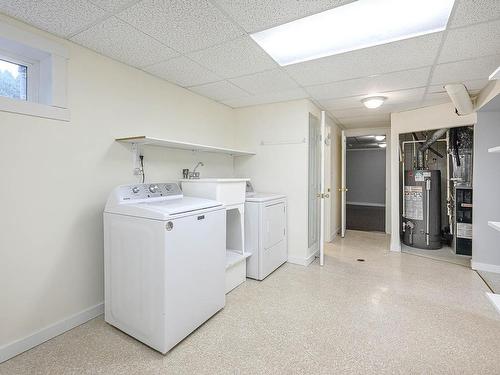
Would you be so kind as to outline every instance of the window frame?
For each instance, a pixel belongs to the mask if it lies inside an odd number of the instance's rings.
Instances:
[[[67,63],[69,59],[69,49],[66,43],[45,35],[41,32],[33,31],[16,21],[0,16],[0,59],[23,65],[28,67],[27,78],[27,100],[20,100],[0,95],[0,112],[7,112],[15,114],[25,115],[62,121],[70,121],[71,114],[67,104]]]
[[[26,102],[38,102],[39,98],[40,76],[40,62],[35,60],[20,56],[16,54],[7,52],[7,51],[0,49],[0,60],[27,67],[26,88]],[[13,100],[19,100],[18,98]]]

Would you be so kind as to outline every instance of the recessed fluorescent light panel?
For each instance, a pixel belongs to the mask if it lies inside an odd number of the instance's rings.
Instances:
[[[276,61],[283,66],[392,42],[432,33],[443,31],[446,27],[455,0],[359,0],[352,3],[281,25],[276,27],[252,34],[251,37]]]

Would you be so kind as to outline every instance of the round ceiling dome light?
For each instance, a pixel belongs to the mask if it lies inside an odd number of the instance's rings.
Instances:
[[[375,109],[379,107],[384,103],[387,98],[382,96],[375,96],[371,97],[368,97],[363,99],[362,102],[365,106],[366,107],[370,109]]]

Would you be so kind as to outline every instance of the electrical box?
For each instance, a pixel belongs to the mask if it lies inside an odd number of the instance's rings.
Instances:
[[[473,207],[472,202],[473,190],[469,187],[455,187],[455,244],[454,249],[456,254],[471,256],[472,254],[472,213]]]

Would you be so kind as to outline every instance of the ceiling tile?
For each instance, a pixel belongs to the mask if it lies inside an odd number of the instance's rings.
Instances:
[[[371,95],[387,91],[392,91],[426,86],[431,69],[430,67],[413,70],[398,72],[351,80],[341,81],[323,85],[309,86],[306,89],[314,99],[325,99],[342,97],[360,95]]]
[[[308,97],[308,94],[304,90],[300,89],[289,90],[280,92],[261,94],[233,100],[227,100],[222,102],[231,107],[236,108],[270,103],[290,101],[291,100],[303,99]]]
[[[209,47],[235,38],[243,34],[242,30],[228,19],[215,7],[207,0],[188,1],[180,0],[144,0],[118,14],[117,16],[174,49],[184,53]]]
[[[179,55],[169,48],[117,18],[112,17],[71,38],[75,42],[127,64],[138,67],[144,67]]]
[[[78,31],[105,17],[107,13],[102,9],[86,1],[72,0],[0,0],[0,12],[23,21],[43,30],[65,37],[69,36]]]
[[[453,17],[450,23],[450,27],[456,27],[468,25],[475,23],[491,20],[496,18],[500,18],[500,1],[496,0],[459,0]]]
[[[214,0],[222,8],[240,25],[248,32],[254,32],[269,28],[333,8],[342,5],[355,1],[353,0],[252,0]]]
[[[139,2],[141,0],[87,0],[90,2],[110,12],[115,12],[126,8],[127,7]]]
[[[280,69],[276,69],[267,71],[230,79],[231,82],[249,92],[253,94],[258,94],[270,92],[282,91],[299,88],[298,84],[289,77],[287,73]]]
[[[450,30],[447,35],[441,52],[439,58],[439,63],[449,62],[454,61],[491,55],[496,53],[500,53],[500,21],[495,21],[463,28]]]
[[[243,97],[247,97],[250,95],[248,93],[238,87],[227,81],[220,81],[197,86],[189,87],[189,91],[190,90],[199,94],[213,99],[217,101],[220,101],[232,99],[237,99]]]
[[[379,121],[375,121],[367,119],[361,120],[355,119],[357,120],[352,121],[349,119],[344,119],[344,121],[339,120],[342,125],[345,129],[368,128],[385,128],[390,127],[391,123],[389,118],[389,120]]]
[[[472,60],[462,61],[437,65],[433,73],[431,83],[434,85],[452,83],[459,83],[473,80],[488,79],[489,75],[500,65],[500,55],[496,55]]]
[[[349,117],[341,118],[336,117],[341,123],[346,124],[366,123],[371,122],[390,122],[390,114],[384,113],[385,114],[376,113],[378,114],[374,114],[366,116]]]
[[[184,87],[189,86],[199,85],[211,82],[220,81],[220,77],[187,58],[182,56],[180,56],[145,68],[144,70],[152,74],[177,84]]]
[[[418,88],[416,89],[402,90],[382,93],[387,99],[381,108],[387,106],[392,106],[418,102],[422,100],[425,92],[425,88]],[[320,105],[328,110],[333,110],[357,108],[363,108],[364,106],[361,101],[361,100],[367,96],[363,95],[361,96],[357,96],[342,98],[318,100]]]
[[[428,35],[368,48],[288,66],[284,67],[298,83],[304,86],[315,85],[368,76],[429,66],[433,65],[443,33],[435,33]]]
[[[200,51],[194,52],[189,55],[192,59],[223,77],[228,78],[232,78],[275,68],[277,65],[250,37],[244,37]]]

